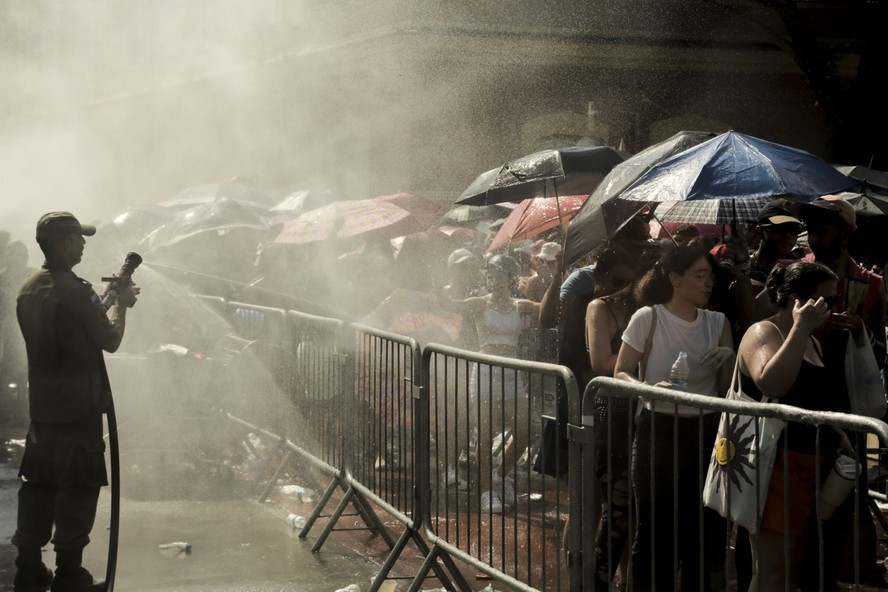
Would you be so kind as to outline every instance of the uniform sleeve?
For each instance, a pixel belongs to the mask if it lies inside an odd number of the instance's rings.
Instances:
[[[643,352],[652,321],[652,307],[642,307],[633,314],[622,336],[622,341],[637,351]]]
[[[121,337],[119,329],[112,324],[107,317],[105,309],[99,297],[87,282],[75,282],[71,287],[69,297],[64,299],[65,304],[69,306],[74,316],[83,327],[89,337],[97,346],[106,351],[112,352],[116,350],[120,343]]]

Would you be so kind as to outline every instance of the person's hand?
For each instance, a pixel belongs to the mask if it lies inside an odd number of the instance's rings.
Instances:
[[[849,331],[854,338],[856,343],[858,342],[864,327],[863,322],[861,317],[853,313],[847,311],[845,312],[831,315],[831,322],[833,327],[841,331]]]
[[[852,444],[845,431],[835,426],[829,426],[839,438],[839,444],[837,450],[837,454],[841,455],[843,454],[852,458],[856,458],[856,452]]]
[[[749,250],[749,246],[746,234],[745,229],[739,229],[736,233],[726,237],[724,242],[726,246],[725,253],[733,262],[736,265],[743,265],[750,259]]]
[[[654,384],[654,386],[662,388],[673,389],[674,389],[674,385],[669,381],[660,381]]]
[[[131,307],[136,303],[138,299],[137,297],[140,293],[140,288],[134,284],[130,284],[120,290],[117,297],[117,303],[122,306]]]
[[[555,263],[554,267],[556,271],[558,277],[563,278],[566,270],[564,266],[564,255],[563,250],[558,252],[555,256]]]
[[[733,361],[735,354],[734,350],[732,348],[725,346],[719,346],[710,350],[703,355],[700,360],[701,365],[716,368],[720,367],[725,363]]]
[[[829,308],[823,297],[819,297],[816,301],[809,299],[803,305],[799,299],[795,301],[793,309],[793,324],[809,334],[828,320],[830,316]]]

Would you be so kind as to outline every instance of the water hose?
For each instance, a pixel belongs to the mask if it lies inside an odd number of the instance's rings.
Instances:
[[[119,539],[120,511],[120,474],[119,447],[116,417],[113,400],[111,400],[106,411],[107,422],[111,473],[111,484],[110,530],[106,576],[106,592],[113,592],[117,564]]]

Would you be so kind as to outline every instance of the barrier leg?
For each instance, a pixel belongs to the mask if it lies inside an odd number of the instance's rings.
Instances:
[[[292,455],[293,451],[288,448],[284,457],[278,465],[269,481],[257,500],[260,503],[264,503],[270,494],[272,490],[280,478],[280,476]]]

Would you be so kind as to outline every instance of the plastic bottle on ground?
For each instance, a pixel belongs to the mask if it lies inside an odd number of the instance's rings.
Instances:
[[[304,527],[306,523],[306,519],[302,516],[297,514],[292,513],[287,516],[287,521],[290,526],[295,529],[300,529]]]
[[[674,390],[685,391],[687,390],[687,382],[689,374],[689,365],[687,359],[687,352],[681,351],[671,368],[669,378]]]
[[[192,546],[190,543],[182,542],[171,542],[173,543],[161,544],[157,547],[164,555],[183,557],[191,554],[192,550]]]
[[[281,493],[288,495],[295,495],[298,500],[303,503],[312,503],[316,501],[317,495],[314,490],[297,485],[285,485],[281,487]]]

